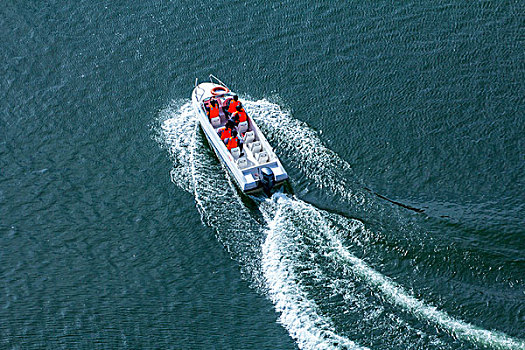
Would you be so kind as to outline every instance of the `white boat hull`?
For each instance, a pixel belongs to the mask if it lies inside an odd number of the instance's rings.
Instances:
[[[204,104],[212,97],[212,89],[219,86],[224,86],[211,82],[197,84],[192,93],[192,104],[202,129],[207,139],[210,146],[214,151],[218,158],[225,166],[241,190],[245,193],[250,193],[259,191],[263,189],[262,172],[264,168],[270,169],[273,174],[275,185],[278,186],[288,179],[288,175],[268,142],[262,133],[248,113],[248,121],[249,127],[245,136],[251,132],[254,137],[253,141],[244,143],[244,155],[240,157],[230,152],[220,138],[217,131],[224,126],[226,120],[221,107],[220,112],[220,123],[213,126],[208,117],[204,108]],[[234,94],[228,93],[217,97],[220,103]]]

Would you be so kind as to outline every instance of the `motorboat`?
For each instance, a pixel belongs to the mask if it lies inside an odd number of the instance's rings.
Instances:
[[[192,94],[192,104],[202,129],[211,147],[237,184],[241,191],[247,194],[262,191],[268,194],[286,181],[288,176],[280,161],[267,140],[246,109],[246,120],[236,123],[235,127],[242,144],[229,150],[226,145],[225,140],[221,140],[221,135],[224,131],[229,117],[227,110],[235,94],[224,83],[214,76],[210,74],[210,81],[199,83],[197,78]],[[217,100],[219,108],[219,114],[211,119],[208,115],[208,111],[212,100]]]

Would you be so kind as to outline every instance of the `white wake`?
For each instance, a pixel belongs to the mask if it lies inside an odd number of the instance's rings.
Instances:
[[[426,322],[432,323],[458,338],[483,347],[506,349],[525,349],[525,343],[499,332],[485,330],[456,319],[416,298],[395,282],[375,270],[362,260],[353,255],[336,231],[332,229],[328,217],[337,215],[325,212],[296,198],[280,195],[268,200],[258,200],[260,215],[248,208],[206,143],[199,128],[189,101],[176,101],[161,112],[159,117],[160,129],[157,136],[161,146],[166,148],[173,162],[172,180],[176,185],[193,194],[203,222],[214,229],[219,240],[237,261],[254,286],[268,295],[280,315],[280,320],[301,349],[358,349],[365,348],[344,335],[332,319],[309,294],[309,286],[303,282],[304,274],[314,278],[316,274],[323,274],[313,258],[310,262],[299,249],[306,246],[304,242],[297,244],[303,237],[304,232],[308,232],[309,244],[317,245],[315,254],[320,254],[332,264],[342,269],[340,280],[358,279],[390,303]],[[345,181],[338,176],[342,172],[351,171],[349,165],[336,154],[325,146],[314,131],[275,104],[264,101],[244,101],[247,110],[263,129],[278,152],[287,152],[292,161],[302,165],[298,169],[320,188],[337,193],[357,205],[365,205],[368,198],[359,192],[353,192]],[[329,287],[341,294],[350,293],[343,282]],[[349,222],[346,227],[350,232],[357,227],[364,229],[361,222],[344,218]],[[279,145],[272,141],[279,139]],[[438,342],[437,347],[445,345]]]

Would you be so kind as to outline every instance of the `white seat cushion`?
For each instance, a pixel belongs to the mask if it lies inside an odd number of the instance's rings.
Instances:
[[[251,145],[250,150],[251,148],[252,153],[257,153],[261,151],[262,149],[261,142],[259,141],[254,141]]]
[[[244,141],[246,144],[250,143],[254,141],[254,131],[249,131],[245,133],[244,137]]]
[[[239,123],[237,128],[239,133],[245,133],[248,129],[248,121],[244,121]]]
[[[220,117],[216,117],[211,119],[211,123],[214,127],[218,127],[220,124]]]
[[[265,163],[268,161],[269,157],[266,151],[263,151],[257,154],[257,160],[260,164]]]
[[[240,157],[240,148],[238,147],[234,147],[236,148],[232,148],[231,151],[230,151],[234,159],[236,159]]]
[[[246,168],[248,165],[248,163],[246,157],[242,157],[237,160],[237,164],[240,169]]]

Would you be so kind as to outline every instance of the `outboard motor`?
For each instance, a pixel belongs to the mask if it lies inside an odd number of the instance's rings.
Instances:
[[[273,172],[270,168],[266,167],[265,167],[261,169],[261,175],[260,179],[263,189],[266,194],[266,195],[270,196],[270,192],[272,188],[273,188],[275,184],[275,180]]]

